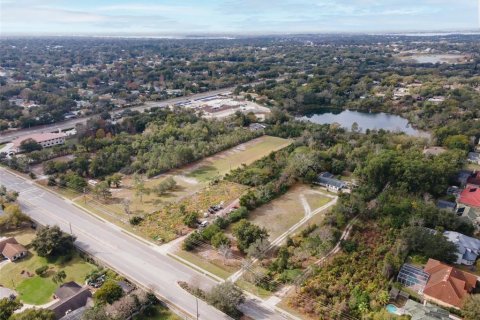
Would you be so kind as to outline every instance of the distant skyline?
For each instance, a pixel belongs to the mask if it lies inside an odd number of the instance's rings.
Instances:
[[[145,35],[248,34],[317,33],[342,32],[395,32],[480,30],[480,0],[289,0],[162,0],[94,0],[71,1],[65,0],[0,0],[0,35]]]

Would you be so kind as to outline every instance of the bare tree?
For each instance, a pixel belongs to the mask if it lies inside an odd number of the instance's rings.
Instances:
[[[249,257],[253,257],[258,259],[262,259],[266,256],[267,252],[271,245],[267,238],[260,238],[250,245],[246,251]]]
[[[123,198],[122,204],[124,212],[128,215],[132,214],[131,213],[130,206],[131,202],[130,199],[126,198],[124,200]]]
[[[134,176],[134,187],[136,196],[140,197],[140,200],[143,204],[143,195],[145,194],[149,195],[150,191],[145,185],[145,179],[143,176],[136,174]]]
[[[232,257],[232,252],[230,246],[231,245],[225,244],[221,244],[218,249],[219,253],[222,255],[223,261],[223,265],[225,265],[227,260]]]

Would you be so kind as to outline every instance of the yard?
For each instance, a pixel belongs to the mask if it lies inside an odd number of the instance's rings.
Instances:
[[[9,262],[2,266],[0,270],[0,285],[16,290],[19,293],[21,301],[28,304],[39,305],[44,304],[50,301],[54,292],[59,285],[54,283],[52,279],[53,274],[61,270],[65,271],[67,276],[64,282],[73,281],[83,285],[86,275],[96,268],[94,265],[86,262],[77,254],[68,262],[54,261],[48,261],[46,258],[40,257],[28,246],[35,235],[34,229],[26,229],[12,233],[4,234],[4,236],[14,236],[18,242],[26,246],[29,250],[28,256],[16,262]],[[44,277],[36,276],[35,269],[48,264],[49,268]]]
[[[272,201],[256,209],[250,213],[249,220],[258,225],[267,229],[269,233],[271,242],[297,223],[303,218],[329,202],[332,201],[332,196],[305,185],[296,185],[290,189],[287,193]]]

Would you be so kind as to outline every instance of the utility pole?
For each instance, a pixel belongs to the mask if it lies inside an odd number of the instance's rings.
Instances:
[[[199,318],[198,303],[198,297],[196,297],[196,320],[200,319]]]
[[[72,227],[70,222],[69,223],[70,233],[73,237]]]

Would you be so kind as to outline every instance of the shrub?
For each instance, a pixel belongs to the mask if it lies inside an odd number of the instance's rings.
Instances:
[[[49,266],[45,265],[40,267],[36,269],[35,268],[35,273],[40,276],[43,276],[48,269],[48,267]]]
[[[100,303],[108,303],[110,304],[117,300],[121,298],[123,294],[122,288],[113,280],[108,280],[95,292],[94,296],[95,300]]]
[[[129,219],[129,223],[132,225],[139,225],[144,219],[142,217],[138,216],[135,216]]]
[[[199,231],[196,231],[192,233],[183,241],[182,248],[187,251],[190,251],[196,248],[199,244],[199,243],[203,241],[203,238]]]
[[[233,223],[245,218],[247,218],[248,214],[248,209],[245,207],[243,206],[239,208],[231,213],[228,217],[228,219],[229,223]]]
[[[215,221],[214,224],[218,226],[219,228],[224,229],[229,225],[229,221],[226,219],[222,217],[218,217]]]
[[[221,232],[221,230],[218,225],[214,224],[213,224],[203,229],[205,230],[201,231],[202,238],[205,240],[210,241],[214,235],[220,232]]]
[[[211,238],[211,244],[216,248],[218,248],[222,245],[230,245],[230,239],[221,231],[217,233]]]
[[[193,212],[191,213],[186,214],[184,218],[183,219],[184,224],[189,227],[192,228],[193,228],[196,226],[197,222],[197,214]]]

